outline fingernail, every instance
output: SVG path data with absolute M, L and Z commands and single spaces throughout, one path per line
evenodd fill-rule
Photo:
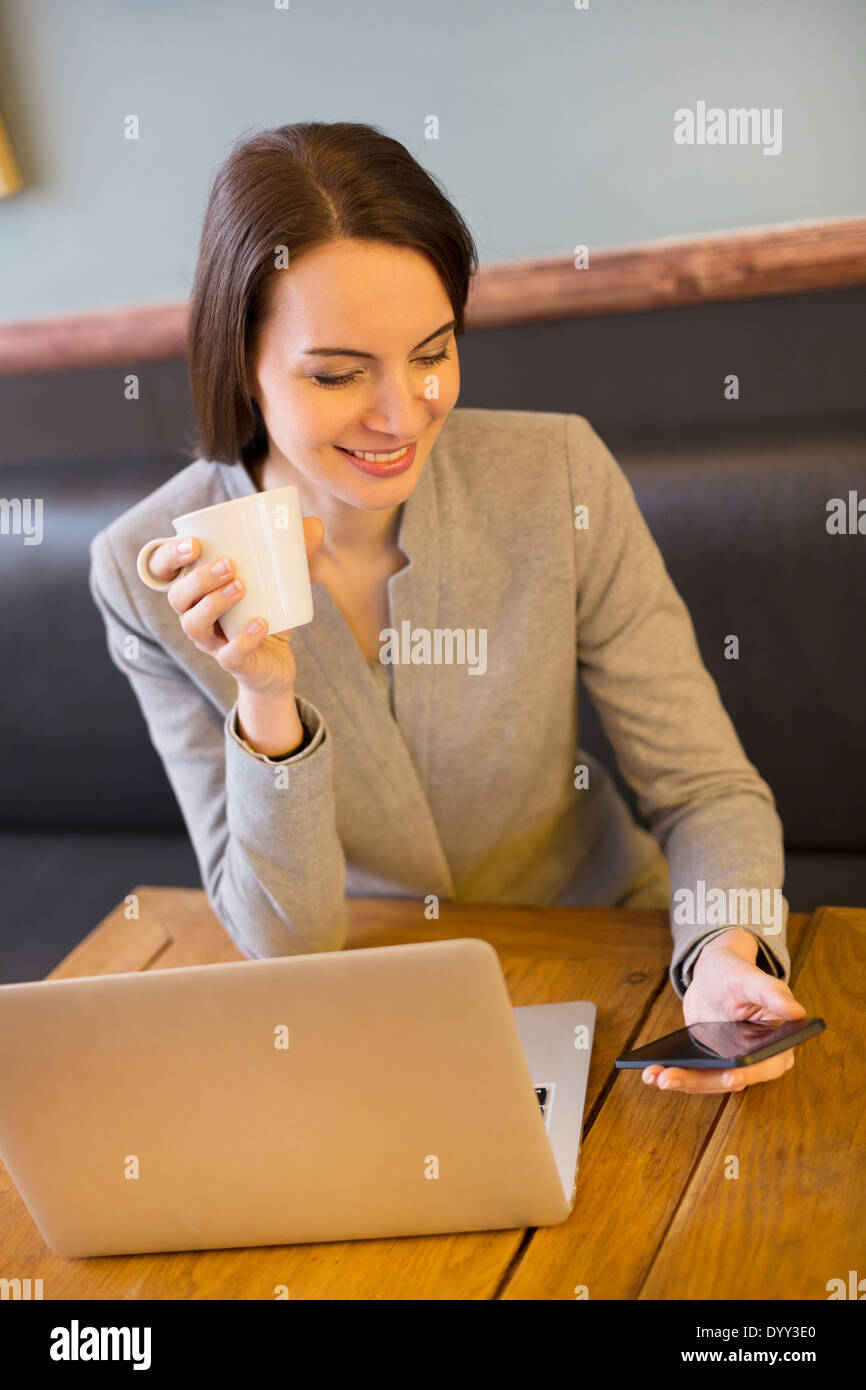
M 178 553 L 182 555 L 191 555 L 193 551 L 193 540 L 186 538 L 188 539 L 181 540 L 178 545 Z
M 682 1084 L 679 1080 L 675 1080 L 668 1083 L 666 1089 L 674 1090 L 678 1090 L 682 1088 Z
M 723 1085 L 727 1086 L 731 1086 L 733 1083 L 733 1077 L 732 1073 L 728 1072 L 723 1074 Z

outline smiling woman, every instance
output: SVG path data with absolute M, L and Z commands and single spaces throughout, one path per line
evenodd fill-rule
M 208 203 L 189 314 L 189 369 L 200 430 L 196 461 L 93 538 L 90 588 L 105 620 L 112 658 L 132 683 L 186 820 L 211 905 L 237 944 L 251 957 L 340 948 L 347 931 L 346 894 L 526 903 L 669 907 L 672 885 L 696 893 L 698 881 L 745 899 L 781 891 L 782 832 L 771 791 L 749 762 L 700 657 L 692 626 L 624 475 L 588 421 L 568 413 L 455 409 L 460 387 L 457 345 L 477 256 L 469 230 L 442 190 L 399 143 L 367 125 L 306 123 L 263 132 L 238 142 L 217 174 Z M 168 601 L 133 581 L 142 539 L 167 533 L 170 518 L 286 484 L 298 487 L 314 596 L 315 619 L 288 635 L 246 629 L 227 642 L 218 621 L 243 592 L 243 574 L 215 573 L 170 541 L 154 552 L 149 567 L 168 584 Z M 671 982 L 693 1018 L 795 1016 L 784 928 L 672 918 Z M 652 829 L 639 828 L 606 769 L 578 747 L 578 670 Z M 747 1082 L 782 1073 L 788 1057 L 782 1053 L 756 1069 Z M 700 1089 L 722 1081 L 706 1071 Z

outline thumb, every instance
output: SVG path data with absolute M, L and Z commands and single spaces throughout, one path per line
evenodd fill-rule
M 756 965 L 748 965 L 742 980 L 742 985 L 747 1001 L 762 1006 L 767 1012 L 784 1019 L 795 1020 L 804 1016 L 806 1012 L 804 1006 L 795 999 L 788 985 L 780 979 L 770 975 Z

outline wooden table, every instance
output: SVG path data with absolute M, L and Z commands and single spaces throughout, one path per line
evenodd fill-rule
M 789 917 L 788 937 L 793 964 L 792 987 L 810 1015 L 824 1016 L 828 1029 L 798 1051 L 796 1064 L 783 1079 L 730 1096 L 664 1095 L 644 1086 L 637 1071 L 616 1072 L 615 1056 L 682 1025 L 681 1006 L 667 980 L 670 940 L 665 912 L 441 904 L 439 921 L 426 921 L 422 901 L 350 899 L 350 948 L 463 936 L 481 936 L 498 948 L 513 1005 L 586 998 L 598 1004 L 576 1203 L 568 1221 L 548 1228 L 338 1243 L 70 1260 L 48 1251 L 2 1165 L 0 1169 L 0 1269 L 43 1280 L 44 1299 L 273 1299 L 275 1285 L 287 1285 L 291 1299 L 569 1299 L 584 1285 L 591 1300 L 666 1299 L 827 1300 L 827 1280 L 866 1270 L 863 1166 L 865 1067 L 861 1036 L 866 969 L 866 910 L 827 907 Z M 138 887 L 52 973 L 51 979 L 242 959 L 209 907 L 203 891 Z M 740 1176 L 728 1176 L 735 1157 Z

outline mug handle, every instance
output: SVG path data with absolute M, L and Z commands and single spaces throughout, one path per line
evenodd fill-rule
M 166 591 L 174 581 L 160 580 L 153 576 L 149 569 L 149 559 L 154 550 L 163 544 L 178 540 L 176 535 L 169 537 L 156 538 L 147 542 L 140 550 L 137 559 L 137 568 L 138 574 L 143 583 L 153 590 Z M 189 566 L 185 566 L 178 574 L 185 573 Z

